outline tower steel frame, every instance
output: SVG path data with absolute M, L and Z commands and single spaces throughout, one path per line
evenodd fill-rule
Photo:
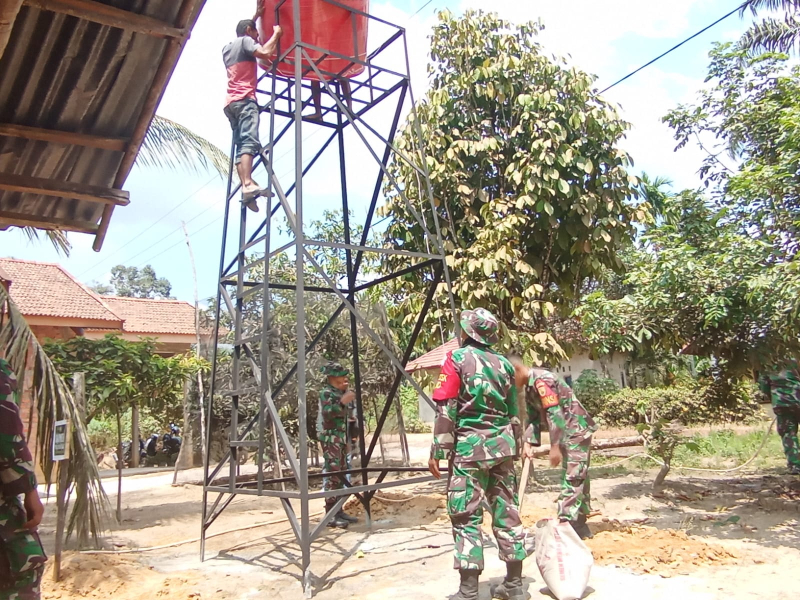
M 416 118 L 411 121 L 414 146 L 408 154 L 392 143 L 407 103 L 414 112 L 405 28 L 333 0 L 319 0 L 349 11 L 353 32 L 353 54 L 349 57 L 303 41 L 299 0 L 284 0 L 277 5 L 275 19 L 279 24 L 279 9 L 287 2 L 293 6 L 295 43 L 289 48 L 279 48 L 276 64 L 290 57 L 294 63 L 294 77 L 279 75 L 274 67 L 260 78 L 257 92 L 262 114 L 269 118 L 269 141 L 254 165 L 265 167 L 270 195 L 266 199 L 266 213 L 256 230 L 248 235 L 248 219 L 254 216 L 241 204 L 236 241 L 229 234 L 240 188 L 233 180 L 235 146 L 231 151 L 218 278 L 213 351 L 213 373 L 207 412 L 200 560 L 205 559 L 207 531 L 238 494 L 279 498 L 301 551 L 302 586 L 307 597 L 312 593 L 311 546 L 351 494 L 357 497 L 365 509 L 369 522 L 371 500 L 378 490 L 432 480 L 425 467 L 373 466 L 372 455 L 401 383 L 406 380 L 432 406 L 430 398 L 405 371 L 438 286 L 444 282 L 454 314 L 449 275 L 426 161 L 421 126 Z M 307 357 L 341 315 L 349 316 L 359 440 L 359 466 L 342 472 L 354 480 L 339 490 L 311 489 L 324 473 L 309 473 L 306 379 Z M 359 308 L 356 295 L 372 287 L 420 270 L 431 271 L 429 286 L 411 336 L 400 356 L 386 346 Z M 304 228 L 304 181 L 321 157 L 338 152 L 344 237 L 340 243 L 309 239 Z M 383 186 L 390 185 L 426 233 L 428 252 L 415 252 L 367 245 Z M 362 332 L 386 355 L 394 369 L 394 378 L 368 446 L 365 438 L 359 353 Z M 272 382 L 267 337 L 272 290 L 294 291 L 297 313 L 295 365 Z M 351 131 L 373 159 L 378 172 L 360 238 L 353 240 L 355 229 L 348 199 L 346 131 Z M 211 468 L 211 424 L 215 397 L 230 397 L 230 433 L 224 457 Z M 429 203 L 432 224 L 420 214 L 388 169 L 391 160 L 404 160 L 416 172 L 420 186 L 420 201 Z M 307 292 L 331 294 L 340 303 L 323 327 L 312 336 L 306 330 L 305 297 Z M 230 388 L 223 390 L 216 376 L 220 338 L 220 320 L 223 309 L 234 326 Z M 298 439 L 291 440 L 274 401 L 292 378 L 297 378 Z M 403 256 L 409 265 L 388 275 L 360 281 L 362 262 L 368 253 Z M 371 28 L 379 24 L 390 33 L 361 61 L 356 32 L 356 18 L 367 18 Z M 326 272 L 309 249 L 320 247 L 334 248 L 346 254 L 346 282 Z M 272 280 L 270 258 L 294 251 L 295 283 Z M 249 337 L 243 325 L 243 304 L 259 293 L 262 308 L 260 333 Z M 285 190 L 275 173 L 276 153 L 286 146 L 294 155 L 294 181 Z M 385 137 L 363 118 L 379 105 L 394 107 L 390 128 Z M 303 127 L 327 129 L 329 137 L 312 156 L 303 157 Z M 313 89 L 305 76 L 312 74 L 320 81 L 323 101 L 321 120 L 310 120 L 302 111 L 312 103 Z M 240 476 L 238 453 L 247 447 L 258 451 L 256 478 Z M 258 393 L 259 413 L 246 422 L 239 423 L 239 401 L 244 395 Z M 336 506 L 317 523 L 311 523 L 310 500 L 336 498 Z M 342 99 L 342 74 L 356 64 L 364 67 L 361 75 L 350 81 L 351 110 Z M 285 217 L 294 240 L 276 247 L 273 223 L 280 216 Z M 399 49 L 405 58 L 401 72 L 381 66 L 388 53 Z M 345 59 L 349 66 L 337 73 L 323 70 L 325 57 Z M 269 477 L 265 473 L 263 457 L 267 447 L 277 456 Z M 307 268 L 326 284 L 322 286 L 306 284 Z M 392 473 L 419 473 L 415 477 L 386 481 Z M 280 453 L 286 456 L 290 473 L 284 475 Z M 248 261 L 248 252 L 264 253 L 260 258 Z M 320 59 L 312 60 L 308 52 L 320 53 Z

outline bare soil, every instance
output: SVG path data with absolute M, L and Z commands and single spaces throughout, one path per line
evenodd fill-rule
M 588 543 L 595 557 L 588 598 L 595 600 L 661 599 L 738 600 L 784 597 L 796 587 L 796 573 L 800 572 L 800 479 L 776 471 L 694 476 L 670 475 L 661 493 L 652 495 L 653 472 L 595 472 L 592 484 L 593 505 L 601 514 L 589 520 L 594 536 Z M 66 554 L 62 582 L 53 583 L 49 569 L 43 585 L 44 599 L 111 598 L 122 600 L 150 597 L 213 600 L 253 598 L 302 598 L 299 550 L 279 502 L 271 498 L 237 497 L 208 532 L 219 535 L 208 540 L 205 563 L 199 561 L 199 544 L 190 540 L 199 536 L 202 490 L 196 485 L 171 486 L 172 473 L 124 478 L 123 521 L 103 540 L 107 549 L 132 549 L 188 541 L 170 548 L 131 554 Z M 455 590 L 457 575 L 452 569 L 452 538 L 446 513 L 443 481 L 379 492 L 372 506 L 372 527 L 366 526 L 363 508 L 352 500 L 347 509 L 362 520 L 345 531 L 327 529 L 314 544 L 312 555 L 316 599 L 444 599 Z M 526 526 L 553 515 L 558 491 L 558 475 L 538 461 L 521 513 Z M 495 551 L 488 514 L 484 523 L 487 566 L 482 577 L 481 600 L 489 600 L 488 584 L 501 580 L 505 570 Z M 528 592 L 534 600 L 548 597 L 533 560 L 524 566 Z M 51 553 L 55 514 L 51 504 L 40 532 Z M 322 503 L 313 501 L 311 513 L 321 513 Z M 197 479 L 197 473 L 185 473 L 183 480 Z M 110 494 L 117 482 L 108 481 Z

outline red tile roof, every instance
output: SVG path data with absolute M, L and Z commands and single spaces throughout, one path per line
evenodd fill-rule
M 420 357 L 408 363 L 405 371 L 410 373 L 418 370 L 439 369 L 445 360 L 447 353 L 458 348 L 459 346 L 458 340 L 454 338 L 442 345 L 434 349 Z
M 185 301 L 156 299 L 145 299 L 111 296 L 102 296 L 104 300 L 112 310 L 124 320 L 123 331 L 127 333 L 148 334 L 178 334 L 195 335 L 195 307 Z
M 122 319 L 111 310 L 99 296 L 84 286 L 59 265 L 52 263 L 45 263 L 5 258 L 0 258 L 0 268 L 13 283 L 10 287 L 10 296 L 25 316 L 38 316 L 83 319 L 107 322 L 109 328 L 120 329 Z

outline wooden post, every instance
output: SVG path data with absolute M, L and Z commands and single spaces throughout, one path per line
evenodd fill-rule
M 196 266 L 188 232 L 185 222 L 181 222 L 188 250 L 193 273 L 195 310 L 196 350 L 196 356 L 202 359 L 202 354 L 200 328 L 200 315 L 197 273 Z M 201 452 L 203 464 L 205 464 L 206 458 L 206 432 L 204 398 L 204 388 L 203 384 L 202 373 L 198 371 L 197 375 L 199 412 L 201 443 Z
M 140 456 L 139 443 L 140 434 L 139 425 L 139 408 L 137 403 L 132 404 L 132 413 L 131 460 L 130 467 L 135 468 L 139 467 L 139 460 Z
M 118 438 L 117 451 L 118 486 L 116 515 L 118 523 L 122 523 L 122 468 L 123 464 L 122 447 L 121 414 L 121 408 L 118 400 L 117 399 L 116 408 L 116 417 Z
M 80 419 L 85 426 L 87 424 L 86 401 L 85 373 L 81 372 L 73 374 L 73 391 Z M 76 526 L 78 545 L 81 549 L 89 546 L 89 524 L 80 519 Z M 85 497 L 87 493 L 85 474 L 75 473 L 76 487 L 76 504 L 81 501 L 85 502 Z
M 61 562 L 64 537 L 64 533 L 66 522 L 66 498 L 69 485 L 69 459 L 59 461 L 58 467 L 57 492 L 57 514 L 54 557 L 53 579 L 56 583 L 60 580 L 61 570 Z
M 402 412 L 402 405 L 400 401 L 399 391 L 395 395 L 395 402 L 397 417 L 399 437 L 403 466 L 410 466 L 410 455 L 406 433 L 404 425 L 404 418 Z
M 191 390 L 191 380 L 187 378 L 184 382 L 183 391 L 183 429 L 181 433 L 181 445 L 178 456 L 175 462 L 172 485 L 177 485 L 178 469 L 190 468 L 193 464 L 193 443 L 191 429 L 191 415 L 189 406 Z

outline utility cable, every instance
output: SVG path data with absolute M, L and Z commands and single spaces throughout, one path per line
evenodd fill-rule
M 146 233 L 152 230 L 152 227 L 163 220 L 184 204 L 194 197 L 214 181 L 218 176 L 216 174 L 204 184 L 167 212 L 157 219 L 150 223 L 137 234 L 132 237 L 121 246 L 86 270 L 76 276 L 80 278 L 96 269 L 101 265 L 106 263 L 109 259 L 117 254 L 126 247 Z
M 707 31 L 736 13 L 741 11 L 749 5 L 752 0 L 748 0 L 742 4 L 699 31 L 671 48 L 627 75 L 617 81 L 604 89 L 599 94 L 603 94 L 614 87 L 623 82 L 677 49 Z

